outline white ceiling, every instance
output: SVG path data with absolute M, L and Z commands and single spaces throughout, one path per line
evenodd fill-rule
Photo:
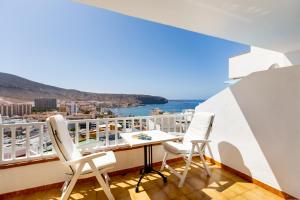
M 136 17 L 193 31 L 229 40 L 282 52 L 291 52 L 300 49 L 300 0 L 75 0 L 83 3 L 121 13 L 127 15 Z

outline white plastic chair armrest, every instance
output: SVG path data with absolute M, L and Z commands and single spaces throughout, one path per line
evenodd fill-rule
M 89 154 L 82 157 L 81 157 L 68 161 L 67 161 L 63 164 L 70 165 L 71 165 L 79 163 L 84 163 L 99 157 L 106 155 L 106 152 L 99 152 L 97 153 Z

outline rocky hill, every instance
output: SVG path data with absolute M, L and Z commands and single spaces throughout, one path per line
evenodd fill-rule
M 98 101 L 105 102 L 114 106 L 134 105 L 149 104 L 161 104 L 169 102 L 166 98 L 156 96 L 133 94 L 117 94 L 95 93 L 85 92 L 72 89 L 66 89 L 47 85 L 36 82 L 14 75 L 0 72 L 0 103 L 11 102 L 27 102 L 32 101 L 36 98 L 56 98 L 62 101 Z

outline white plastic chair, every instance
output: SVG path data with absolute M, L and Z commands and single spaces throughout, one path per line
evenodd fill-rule
M 209 176 L 211 175 L 210 171 L 205 161 L 204 156 L 204 151 L 206 147 L 207 147 L 211 156 L 212 154 L 209 144 L 210 141 L 208 140 L 211 130 L 214 118 L 214 114 L 207 112 L 195 112 L 194 116 L 182 142 L 177 142 L 171 141 L 163 143 L 163 148 L 164 146 L 165 153 L 162 164 L 161 169 L 162 170 L 165 168 L 169 170 L 177 176 L 180 180 L 178 187 L 182 187 L 183 185 L 191 163 L 196 164 L 194 165 L 200 166 L 200 164 L 192 161 L 192 156 L 199 156 L 203 164 L 206 171 Z M 186 163 L 185 169 L 182 174 L 181 174 L 169 166 L 166 162 L 167 158 L 169 154 L 175 155 L 179 155 L 183 157 Z
M 62 187 L 62 191 L 61 200 L 67 200 L 76 183 L 79 178 L 87 178 L 92 176 L 96 176 L 96 178 L 103 189 L 108 199 L 113 200 L 114 198 L 109 188 L 107 171 L 113 168 L 116 162 L 116 160 L 113 151 L 94 153 L 89 155 L 83 156 L 76 147 L 71 138 L 67 128 L 67 124 L 62 115 L 56 115 L 48 118 L 47 123 L 49 135 L 53 146 L 58 156 L 61 161 L 66 167 L 66 179 L 64 184 Z

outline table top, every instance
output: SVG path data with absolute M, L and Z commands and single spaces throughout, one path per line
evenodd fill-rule
M 162 142 L 168 141 L 172 141 L 177 140 L 182 138 L 183 137 L 173 135 L 159 130 L 153 130 L 149 131 L 143 131 L 127 133 L 122 133 L 120 134 L 123 139 L 132 147 L 149 145 L 154 144 L 158 144 Z M 142 140 L 137 138 L 136 135 L 143 133 L 144 133 L 151 137 L 151 140 Z

